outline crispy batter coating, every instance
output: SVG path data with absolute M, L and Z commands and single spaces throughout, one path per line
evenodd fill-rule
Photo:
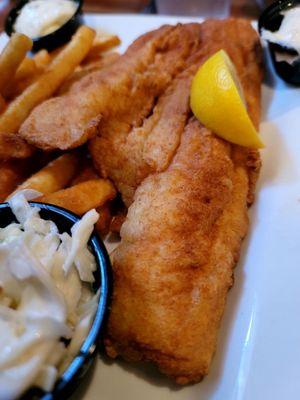
M 237 67 L 238 73 L 243 83 L 249 110 L 255 123 L 259 122 L 261 68 L 260 45 L 256 35 L 248 22 L 241 20 L 228 20 L 226 21 L 209 21 L 194 28 L 199 38 L 195 43 L 194 50 L 185 61 L 185 68 L 172 81 L 168 82 L 166 90 L 156 97 L 152 111 L 145 115 L 138 113 L 143 120 L 136 126 L 133 119 L 140 110 L 134 110 L 135 114 L 126 116 L 129 126 L 122 123 L 122 116 L 118 114 L 107 119 L 103 117 L 100 123 L 98 135 L 91 141 L 90 148 L 95 164 L 102 174 L 111 178 L 121 193 L 123 200 L 127 206 L 131 204 L 135 190 L 143 180 L 151 173 L 164 170 L 168 166 L 178 147 L 183 129 L 191 113 L 189 105 L 189 92 L 192 78 L 199 67 L 207 58 L 222 48 L 227 51 Z M 257 157 L 254 150 L 254 162 Z M 176 54 L 172 54 L 173 59 L 176 59 Z M 239 42 L 235 38 L 242 38 Z M 165 67 L 161 65 L 160 71 Z M 177 29 L 183 29 L 180 25 Z
M 121 354 L 129 360 L 150 360 L 157 363 L 161 371 L 176 379 L 181 384 L 200 380 L 208 371 L 215 348 L 220 320 L 223 313 L 227 291 L 232 283 L 232 266 L 236 262 L 241 242 L 248 226 L 247 211 L 248 177 L 245 169 L 234 165 L 230 156 L 230 145 L 220 140 L 193 119 L 185 127 L 181 144 L 173 161 L 165 172 L 151 175 L 137 188 L 134 202 L 129 209 L 127 219 L 121 230 L 121 244 L 113 255 L 114 265 L 114 297 L 109 324 L 109 337 L 106 342 L 108 354 L 112 355 Z
M 77 90 L 75 84 L 84 77 L 92 72 L 99 71 L 111 66 L 120 56 L 117 52 L 111 52 L 106 54 L 100 55 L 98 56 L 97 60 L 93 60 L 90 62 L 86 62 L 77 68 L 74 72 L 63 84 L 59 89 L 57 93 L 59 96 L 65 94 L 71 90 L 75 85 L 75 90 Z
M 132 44 L 126 53 L 108 69 L 91 73 L 76 84 L 72 86 L 72 90 L 64 96 L 53 98 L 36 107 L 20 129 L 20 135 L 32 144 L 45 150 L 61 148 L 65 149 L 69 147 L 73 137 L 77 139 L 75 143 L 81 143 L 91 137 L 96 135 L 98 126 L 101 120 L 105 120 L 104 125 L 100 127 L 101 131 L 120 131 L 119 139 L 126 135 L 132 126 L 138 126 L 151 111 L 156 97 L 160 95 L 175 75 L 185 68 L 185 61 L 193 52 L 198 43 L 199 25 L 195 24 L 188 24 L 183 26 L 166 26 L 142 36 Z M 45 135 L 45 131 L 50 133 Z
M 224 141 L 202 126 L 184 107 L 188 99 L 188 91 L 182 90 L 181 102 L 183 113 L 174 111 L 159 118 L 160 130 L 150 129 L 142 146 L 143 160 L 138 164 L 130 151 L 122 164 L 104 164 L 105 168 L 129 203 L 133 202 L 129 208 L 127 218 L 121 229 L 121 243 L 113 255 L 114 281 L 114 292 L 106 340 L 106 350 L 111 357 L 120 355 L 129 360 L 143 360 L 155 362 L 160 370 L 182 384 L 199 381 L 207 374 L 215 351 L 220 323 L 226 300 L 227 293 L 233 282 L 233 268 L 238 259 L 241 243 L 248 229 L 247 207 L 253 199 L 254 189 L 260 166 L 259 152 L 236 146 Z M 248 22 L 233 19 L 225 21 L 208 21 L 201 25 L 201 42 L 205 44 L 193 61 L 198 66 L 205 58 L 221 48 L 226 50 L 235 64 L 244 90 L 249 112 L 254 124 L 258 126 L 260 111 L 260 89 L 262 74 L 260 45 L 257 35 Z M 157 107 L 143 125 L 149 125 L 157 112 L 161 116 L 168 107 L 171 111 L 177 97 L 169 97 L 183 81 L 190 85 L 189 73 L 185 71 L 171 85 L 158 101 Z M 152 167 L 140 176 L 140 164 Z M 172 128 L 172 123 L 178 119 L 178 115 L 184 115 L 183 119 Z M 131 141 L 132 129 L 122 143 Z M 131 173 L 119 174 L 122 169 Z M 123 154 L 123 148 L 114 150 Z

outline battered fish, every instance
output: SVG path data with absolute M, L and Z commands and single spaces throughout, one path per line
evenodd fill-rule
M 247 104 L 254 121 L 257 125 L 259 118 L 259 109 L 260 87 L 261 72 L 260 59 L 260 45 L 256 34 L 248 22 L 240 20 L 219 21 L 209 21 L 199 26 L 197 30 L 198 38 L 194 51 L 189 58 L 185 60 L 185 69 L 174 78 L 168 85 L 167 89 L 157 97 L 152 112 L 145 116 L 139 125 L 132 124 L 129 126 L 122 123 L 122 116 L 118 115 L 113 118 L 103 118 L 99 125 L 99 134 L 91 140 L 89 147 L 96 166 L 103 176 L 111 178 L 121 193 L 124 202 L 128 207 L 132 202 L 134 193 L 138 186 L 149 174 L 165 170 L 174 156 L 178 147 L 183 129 L 191 113 L 189 105 L 189 96 L 191 81 L 199 66 L 210 56 L 222 48 L 230 55 L 236 66 L 240 77 L 244 85 L 244 89 L 247 93 Z M 237 38 L 242 38 L 238 42 Z
M 145 117 L 151 113 L 155 100 L 166 88 L 176 75 L 186 67 L 186 61 L 198 46 L 200 25 L 196 24 L 174 26 L 166 26 L 142 36 L 132 44 L 124 55 L 108 69 L 90 74 L 72 86 L 72 90 L 64 96 L 53 98 L 36 107 L 20 128 L 20 136 L 28 142 L 44 150 L 59 149 L 66 149 L 78 146 L 96 134 L 101 119 L 107 121 L 101 129 L 102 134 L 106 136 L 105 129 L 109 130 L 110 134 L 116 133 L 120 142 L 132 127 L 139 126 Z
M 109 323 L 106 344 L 108 354 L 113 357 L 119 354 L 131 361 L 144 360 L 155 362 L 161 371 L 182 384 L 200 380 L 208 371 L 216 345 L 218 331 L 228 289 L 232 284 L 232 267 L 237 262 L 241 241 L 246 233 L 248 222 L 247 215 L 248 175 L 244 167 L 234 163 L 231 157 L 231 146 L 217 138 L 192 118 L 185 128 L 180 146 L 174 159 L 166 171 L 146 178 L 136 191 L 135 200 L 129 210 L 127 218 L 121 229 L 121 243 L 113 255 L 114 265 L 114 294 Z
M 133 203 L 129 208 L 127 218 L 121 229 L 121 243 L 113 254 L 114 292 L 106 340 L 106 350 L 111 357 L 121 356 L 130 361 L 144 360 L 154 362 L 160 370 L 182 384 L 200 381 L 208 372 L 216 346 L 219 327 L 225 304 L 227 292 L 232 285 L 233 268 L 238 259 L 241 243 L 247 231 L 248 225 L 247 209 L 253 198 L 255 184 L 260 166 L 259 152 L 230 144 L 224 141 L 202 126 L 186 109 L 188 102 L 188 90 L 182 90 L 181 107 L 172 107 L 173 102 L 165 101 L 184 81 L 188 88 L 190 84 L 190 74 L 187 70 L 174 81 L 158 103 L 153 115 L 142 124 L 147 127 L 155 113 L 159 114 L 159 130 L 150 129 L 141 145 L 143 158 L 136 170 L 136 159 L 129 150 L 127 160 L 119 165 L 103 162 L 109 176 L 115 177 L 121 168 L 131 168 L 131 174 L 123 175 L 117 184 L 130 203 L 130 193 L 133 194 Z M 262 76 L 260 43 L 256 33 L 247 22 L 236 20 L 222 21 L 208 21 L 201 26 L 201 42 L 205 44 L 205 49 L 201 49 L 197 66 L 210 54 L 222 48 L 227 51 L 235 64 L 244 90 L 249 112 L 254 124 L 258 127 L 260 111 L 260 88 Z M 150 165 L 150 173 L 139 176 L 140 164 Z M 127 176 L 138 177 L 131 187 L 131 191 L 126 190 Z M 176 123 L 177 133 L 170 128 L 179 115 L 185 116 Z M 145 143 L 151 143 L 151 153 Z M 126 140 L 130 143 L 132 130 Z M 163 114 L 167 108 L 174 111 Z M 123 149 L 118 151 L 123 157 Z

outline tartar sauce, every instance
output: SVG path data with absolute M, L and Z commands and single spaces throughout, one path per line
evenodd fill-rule
M 273 43 L 276 43 L 282 46 L 295 49 L 300 53 L 300 6 L 296 6 L 298 7 L 291 8 L 286 11 L 280 12 L 284 17 L 278 31 L 272 32 L 263 28 L 262 32 L 262 38 Z
M 30 387 L 34 385 L 48 391 L 52 389 L 57 378 L 70 363 L 80 348 L 89 330 L 97 308 L 98 296 L 92 293 L 90 284 L 94 280 L 93 275 L 96 265 L 94 257 L 86 245 L 98 216 L 95 210 L 90 211 L 72 227 L 72 236 L 66 233 L 60 234 L 54 222 L 40 219 L 38 207 L 30 207 L 22 192 L 10 199 L 10 206 L 18 221 L 0 229 L 0 349 L 0 400 L 14 400 Z M 61 337 L 70 340 L 68 346 L 61 341 Z
M 53 32 L 63 25 L 66 22 L 75 14 L 78 6 L 74 1 L 70 0 L 32 0 L 25 4 L 16 20 L 14 27 L 15 31 L 26 35 L 33 39 L 39 37 L 44 36 Z

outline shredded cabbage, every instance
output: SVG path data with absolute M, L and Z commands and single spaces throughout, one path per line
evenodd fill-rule
M 95 259 L 87 244 L 98 216 L 95 210 L 91 210 L 74 225 L 71 232 L 72 236 L 66 233 L 60 233 L 54 222 L 44 220 L 39 216 L 39 207 L 30 207 L 26 199 L 37 195 L 30 190 L 16 194 L 8 202 L 18 222 L 0 229 L 0 349 L 0 399 L 7 400 L 18 398 L 29 386 L 36 385 L 51 391 L 58 376 L 68 365 L 79 349 L 90 327 L 97 308 L 99 293 L 94 295 L 89 284 L 94 281 L 93 273 L 96 268 Z M 60 338 L 70 339 L 70 345 L 66 346 Z

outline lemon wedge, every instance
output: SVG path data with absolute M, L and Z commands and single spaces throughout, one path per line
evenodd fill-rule
M 243 92 L 236 73 L 235 68 L 229 57 L 225 51 L 220 50 L 208 59 L 198 70 L 193 79 L 191 90 L 190 102 L 192 111 L 202 124 L 224 139 L 233 143 L 243 146 L 254 148 L 262 148 L 264 146 L 248 114 L 243 96 Z

